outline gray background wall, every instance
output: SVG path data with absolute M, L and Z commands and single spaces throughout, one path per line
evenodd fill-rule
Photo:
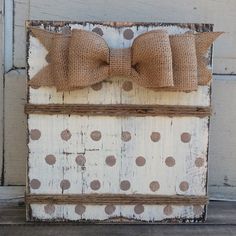
M 3 186 L 25 186 L 25 162 L 27 153 L 26 138 L 26 118 L 23 112 L 23 108 L 26 101 L 25 51 L 25 20 L 30 19 L 53 20 L 128 21 L 146 21 L 190 23 L 215 23 L 215 31 L 225 31 L 224 35 L 219 38 L 215 44 L 214 53 L 214 77 L 212 87 L 212 104 L 214 113 L 211 119 L 210 132 L 209 167 L 209 193 L 211 198 L 223 199 L 236 199 L 236 127 L 235 123 L 236 117 L 236 6 L 236 0 L 118 0 L 72 0 L 68 1 L 56 0 L 15 0 L 11 9 L 11 0 L 7 0 L 5 16 L 12 17 L 12 23 L 5 19 L 5 33 L 13 37 L 13 44 L 10 40 L 6 40 L 5 51 L 7 70 L 0 83 L 0 102 L 1 106 L 0 113 L 0 151 L 3 156 L 0 156 L 1 182 Z M 22 194 L 24 187 L 0 187 L 0 196 L 2 191 L 10 188 L 10 192 Z M 2 44 L 3 35 L 2 24 L 4 24 L 4 14 L 1 14 L 0 25 L 1 38 L 0 43 Z M 0 47 L 0 59 L 4 63 L 2 49 Z M 0 0 L 1 7 L 4 1 Z

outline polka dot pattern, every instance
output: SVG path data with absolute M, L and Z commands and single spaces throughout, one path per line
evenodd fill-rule
M 30 182 L 30 187 L 33 189 L 39 189 L 41 185 L 41 182 L 37 179 L 32 179 Z
M 52 215 L 55 211 L 55 206 L 53 204 L 49 204 L 45 206 L 44 205 L 44 210 L 46 214 Z
M 50 154 L 51 155 L 47 155 L 45 158 L 46 163 L 49 165 L 54 165 L 56 162 L 56 157 L 55 156 Z
M 103 36 L 103 32 L 101 28 L 97 27 L 96 27 L 91 31 L 97 33 L 98 35 Z
M 101 186 L 100 181 L 98 180 L 93 180 L 90 184 L 90 188 L 93 190 L 99 190 Z
M 115 156 L 111 155 L 106 157 L 106 161 L 105 161 L 107 165 L 111 167 L 115 165 L 116 164 L 116 160 Z
M 195 162 L 195 166 L 198 167 L 202 167 L 204 164 L 204 159 L 200 157 L 196 159 Z
M 84 155 L 78 155 L 75 160 L 78 165 L 80 166 L 84 166 L 86 162 L 86 159 Z
M 125 191 L 129 190 L 131 185 L 129 181 L 128 180 L 125 180 L 121 181 L 120 185 L 120 189 L 124 191 Z
M 32 129 L 30 132 L 30 136 L 31 140 L 39 140 L 41 136 L 41 134 L 40 130 L 36 129 Z
M 79 215 L 81 215 L 86 211 L 86 207 L 83 205 L 76 205 L 75 208 L 75 213 Z
M 166 216 L 170 216 L 173 212 L 173 210 L 172 206 L 168 205 L 164 207 L 163 211 Z
M 170 156 L 165 159 L 165 164 L 169 167 L 173 167 L 175 164 L 175 159 L 172 157 Z
M 151 136 L 150 137 L 153 142 L 158 142 L 160 140 L 161 136 L 159 132 L 152 132 Z
M 67 129 L 61 132 L 61 136 L 62 140 L 67 141 L 71 138 L 72 135 L 71 134 L 69 130 Z
M 134 207 L 134 212 L 137 214 L 142 214 L 144 211 L 144 206 L 139 204 Z
M 146 159 L 144 157 L 140 156 L 136 158 L 136 165 L 142 167 L 140 166 L 144 166 L 146 162 Z
M 122 89 L 127 92 L 131 91 L 133 88 L 133 83 L 130 81 L 125 81 L 122 86 Z
M 159 190 L 160 186 L 159 182 L 157 181 L 152 181 L 149 186 L 150 190 L 153 192 L 155 192 Z
M 91 86 L 91 87 L 94 91 L 98 91 L 102 89 L 102 82 L 98 83 L 97 83 Z
M 100 140 L 102 135 L 101 136 L 101 132 L 96 130 L 96 131 L 91 132 L 90 136 L 92 140 L 97 141 L 99 141 Z
M 69 189 L 70 187 L 70 181 L 66 179 L 62 180 L 60 183 L 60 187 L 63 191 Z
M 130 132 L 127 131 L 123 131 L 121 135 L 121 140 L 125 142 L 127 142 L 131 140 L 131 136 Z
M 185 192 L 189 189 L 189 185 L 187 181 L 184 181 L 180 183 L 179 187 L 181 191 Z
M 197 205 L 193 206 L 193 211 L 194 215 L 199 216 L 203 213 L 203 209 L 200 205 Z
M 134 32 L 130 29 L 126 29 L 123 33 L 123 35 L 124 39 L 131 40 L 134 36 Z
M 107 205 L 105 208 L 105 213 L 108 215 L 110 215 L 114 213 L 116 209 L 117 208 L 113 205 Z
M 181 141 L 184 143 L 189 143 L 191 139 L 191 134 L 190 134 L 186 132 L 185 132 L 181 134 Z

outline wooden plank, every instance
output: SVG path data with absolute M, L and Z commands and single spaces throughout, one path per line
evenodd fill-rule
M 236 129 L 235 123 L 236 117 L 236 97 L 235 93 L 236 87 L 236 76 L 231 77 L 229 80 L 227 76 L 218 76 L 217 80 L 214 81 L 213 86 L 213 97 L 212 101 L 213 111 L 213 116 L 211 117 L 210 136 L 210 144 L 209 157 L 211 161 L 210 169 L 209 174 L 209 192 L 211 196 L 217 199 L 236 199 L 236 174 L 235 170 L 236 162 L 235 156 L 236 150 L 235 142 L 236 144 L 236 135 L 235 137 Z
M 15 70 L 5 74 L 5 99 L 4 103 L 5 109 L 5 117 L 4 121 L 5 133 L 4 139 L 5 153 L 5 158 L 4 169 L 5 173 L 4 178 L 4 185 L 25 185 L 25 161 L 27 154 L 27 138 L 26 117 L 24 113 L 24 105 L 26 101 L 26 75 L 24 70 Z
M 82 194 L 78 195 L 74 194 L 67 195 L 26 195 L 26 203 L 57 204 L 77 204 L 100 205 L 110 204 L 127 205 L 139 204 L 152 205 L 160 205 L 164 204 L 179 205 L 204 205 L 208 203 L 208 198 L 205 196 L 182 196 L 178 195 L 168 196 L 141 194 Z
M 3 53 L 4 43 L 3 22 L 3 0 L 0 0 L 0 185 L 2 185 L 4 181 L 3 175 L 4 171 L 3 164 L 3 141 L 3 124 L 4 110 L 3 106 L 4 102 L 3 103 L 4 94 L 3 90 L 4 86 L 3 66 L 4 63 L 3 62 L 4 55 Z
M 46 114 L 50 115 L 57 114 L 74 114 L 86 116 L 87 115 L 103 116 L 107 115 L 112 116 L 134 116 L 138 117 L 151 116 L 171 116 L 169 117 L 178 116 L 190 116 L 205 117 L 211 115 L 211 107 L 179 106 L 181 105 L 176 106 L 154 105 L 118 105 L 120 104 L 114 105 L 98 105 L 88 104 L 90 105 L 82 104 L 53 104 L 43 105 L 25 104 L 25 114 Z

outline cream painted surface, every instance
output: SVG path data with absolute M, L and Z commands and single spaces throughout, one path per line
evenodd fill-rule
M 176 219 L 185 219 L 189 218 L 194 219 L 194 217 L 202 215 L 204 205 L 201 207 L 197 215 L 194 210 L 194 206 L 172 206 L 173 213 L 169 216 L 164 213 L 165 205 L 143 205 L 144 209 L 144 212 L 140 214 L 136 214 L 134 211 L 134 205 L 122 206 L 116 204 L 115 210 L 109 217 L 108 221 L 117 220 L 121 217 L 127 218 L 129 219 L 134 218 L 140 221 L 149 221 L 149 222 L 165 220 L 170 220 L 174 217 Z M 37 219 L 48 220 L 67 220 L 76 221 L 81 220 L 79 221 L 86 220 L 107 220 L 107 215 L 105 212 L 105 205 L 96 206 L 90 205 L 85 205 L 86 210 L 82 215 L 76 214 L 75 209 L 76 205 L 55 205 L 55 211 L 50 214 L 45 214 L 44 207 L 48 207 L 46 205 L 32 204 L 32 216 Z M 185 222 L 194 222 L 194 220 L 188 220 Z

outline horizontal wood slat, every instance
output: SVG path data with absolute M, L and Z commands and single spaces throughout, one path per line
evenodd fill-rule
M 178 195 L 166 196 L 162 195 L 162 196 L 153 195 L 133 194 L 128 195 L 122 194 L 82 194 L 76 195 L 78 194 L 64 195 L 39 195 L 34 194 L 30 195 L 26 195 L 26 203 L 31 204 L 35 203 L 38 204 L 78 204 L 101 205 L 107 204 L 130 205 L 136 204 L 155 205 L 169 204 L 174 205 L 203 205 L 208 204 L 208 198 L 205 196 L 182 196 Z
M 125 105 L 121 104 L 113 105 L 88 104 L 87 104 L 29 104 L 25 104 L 25 114 L 45 114 L 49 115 L 58 114 L 66 114 L 71 115 L 69 114 L 84 115 L 92 115 L 101 116 L 105 115 L 112 116 L 141 116 L 139 117 L 146 116 L 190 116 L 205 117 L 211 115 L 211 107 L 192 106 L 172 105 Z

